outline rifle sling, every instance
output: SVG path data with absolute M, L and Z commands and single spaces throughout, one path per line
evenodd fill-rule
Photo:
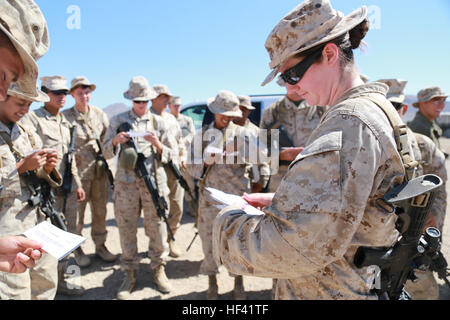
M 372 102 L 378 106 L 385 114 L 389 120 L 390 124 L 394 131 L 394 136 L 397 146 L 397 151 L 399 152 L 405 171 L 405 178 L 407 182 L 414 178 L 415 170 L 419 165 L 418 161 L 414 159 L 410 146 L 410 144 L 407 132 L 407 126 L 401 120 L 396 110 L 392 106 L 391 104 L 387 102 L 372 96 L 363 96 L 363 98 Z

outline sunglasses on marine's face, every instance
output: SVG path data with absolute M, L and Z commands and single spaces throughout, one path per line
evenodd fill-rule
M 150 101 L 134 101 L 134 103 L 139 104 L 145 104 L 149 102 Z
M 316 60 L 321 56 L 323 50 L 323 46 L 309 55 L 304 59 L 296 65 L 288 70 L 281 74 L 281 78 L 287 83 L 291 85 L 296 85 L 302 78 L 307 71 Z
M 65 97 L 68 93 L 68 91 L 66 90 L 54 90 L 56 91 L 51 91 L 52 94 L 57 95 L 65 95 Z

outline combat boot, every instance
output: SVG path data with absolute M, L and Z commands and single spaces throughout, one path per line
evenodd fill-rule
M 169 254 L 170 257 L 177 258 L 181 256 L 181 250 L 180 250 L 175 242 L 176 241 L 174 241 L 170 239 L 168 244 L 169 244 L 170 253 Z
M 165 273 L 165 269 L 164 265 L 159 265 L 158 267 L 154 269 L 154 280 L 157 286 L 159 291 L 163 293 L 169 293 L 172 289 L 168 279 Z
M 122 283 L 118 291 L 117 295 L 117 299 L 120 300 L 127 300 L 131 298 L 131 293 L 136 283 L 136 270 L 126 270 L 125 273 L 125 278 Z
M 88 267 L 91 263 L 91 259 L 87 256 L 84 253 L 81 247 L 80 247 L 76 249 L 74 255 L 75 253 L 75 260 L 78 265 L 82 268 Z
M 112 262 L 116 260 L 117 258 L 117 256 L 110 253 L 104 244 L 100 245 L 97 245 L 95 254 L 101 259 L 106 262 Z
M 236 276 L 235 279 L 235 285 L 233 293 L 233 296 L 234 300 L 246 300 L 247 298 L 247 294 L 245 291 L 243 283 L 243 277 L 241 276 Z
M 209 275 L 208 278 L 209 285 L 208 289 L 206 293 L 206 299 L 209 300 L 217 300 L 219 299 L 218 292 L 218 287 L 217 282 L 216 275 Z

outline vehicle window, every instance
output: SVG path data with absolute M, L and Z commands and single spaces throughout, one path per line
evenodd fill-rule
M 182 114 L 190 117 L 193 119 L 194 125 L 196 130 L 200 129 L 202 126 L 204 116 L 206 109 L 206 105 L 197 105 L 186 109 L 181 112 Z
M 250 115 L 249 116 L 250 121 L 251 121 L 258 127 L 259 127 L 261 116 L 261 109 L 262 103 L 260 102 L 252 102 L 252 104 L 256 109 L 252 111 Z

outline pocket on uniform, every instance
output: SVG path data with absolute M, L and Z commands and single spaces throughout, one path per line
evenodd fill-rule
M 340 152 L 342 148 L 342 135 L 341 131 L 334 131 L 323 135 L 315 140 L 309 145 L 305 149 L 294 161 L 289 168 L 289 171 L 283 179 L 277 192 L 279 205 L 283 206 L 285 211 L 296 212 L 340 212 L 340 207 L 342 200 Z
M 56 131 L 49 130 L 45 130 L 47 131 L 43 132 L 44 137 L 44 141 L 54 141 L 59 142 L 61 139 L 61 135 L 60 137 L 59 131 L 55 130 Z

